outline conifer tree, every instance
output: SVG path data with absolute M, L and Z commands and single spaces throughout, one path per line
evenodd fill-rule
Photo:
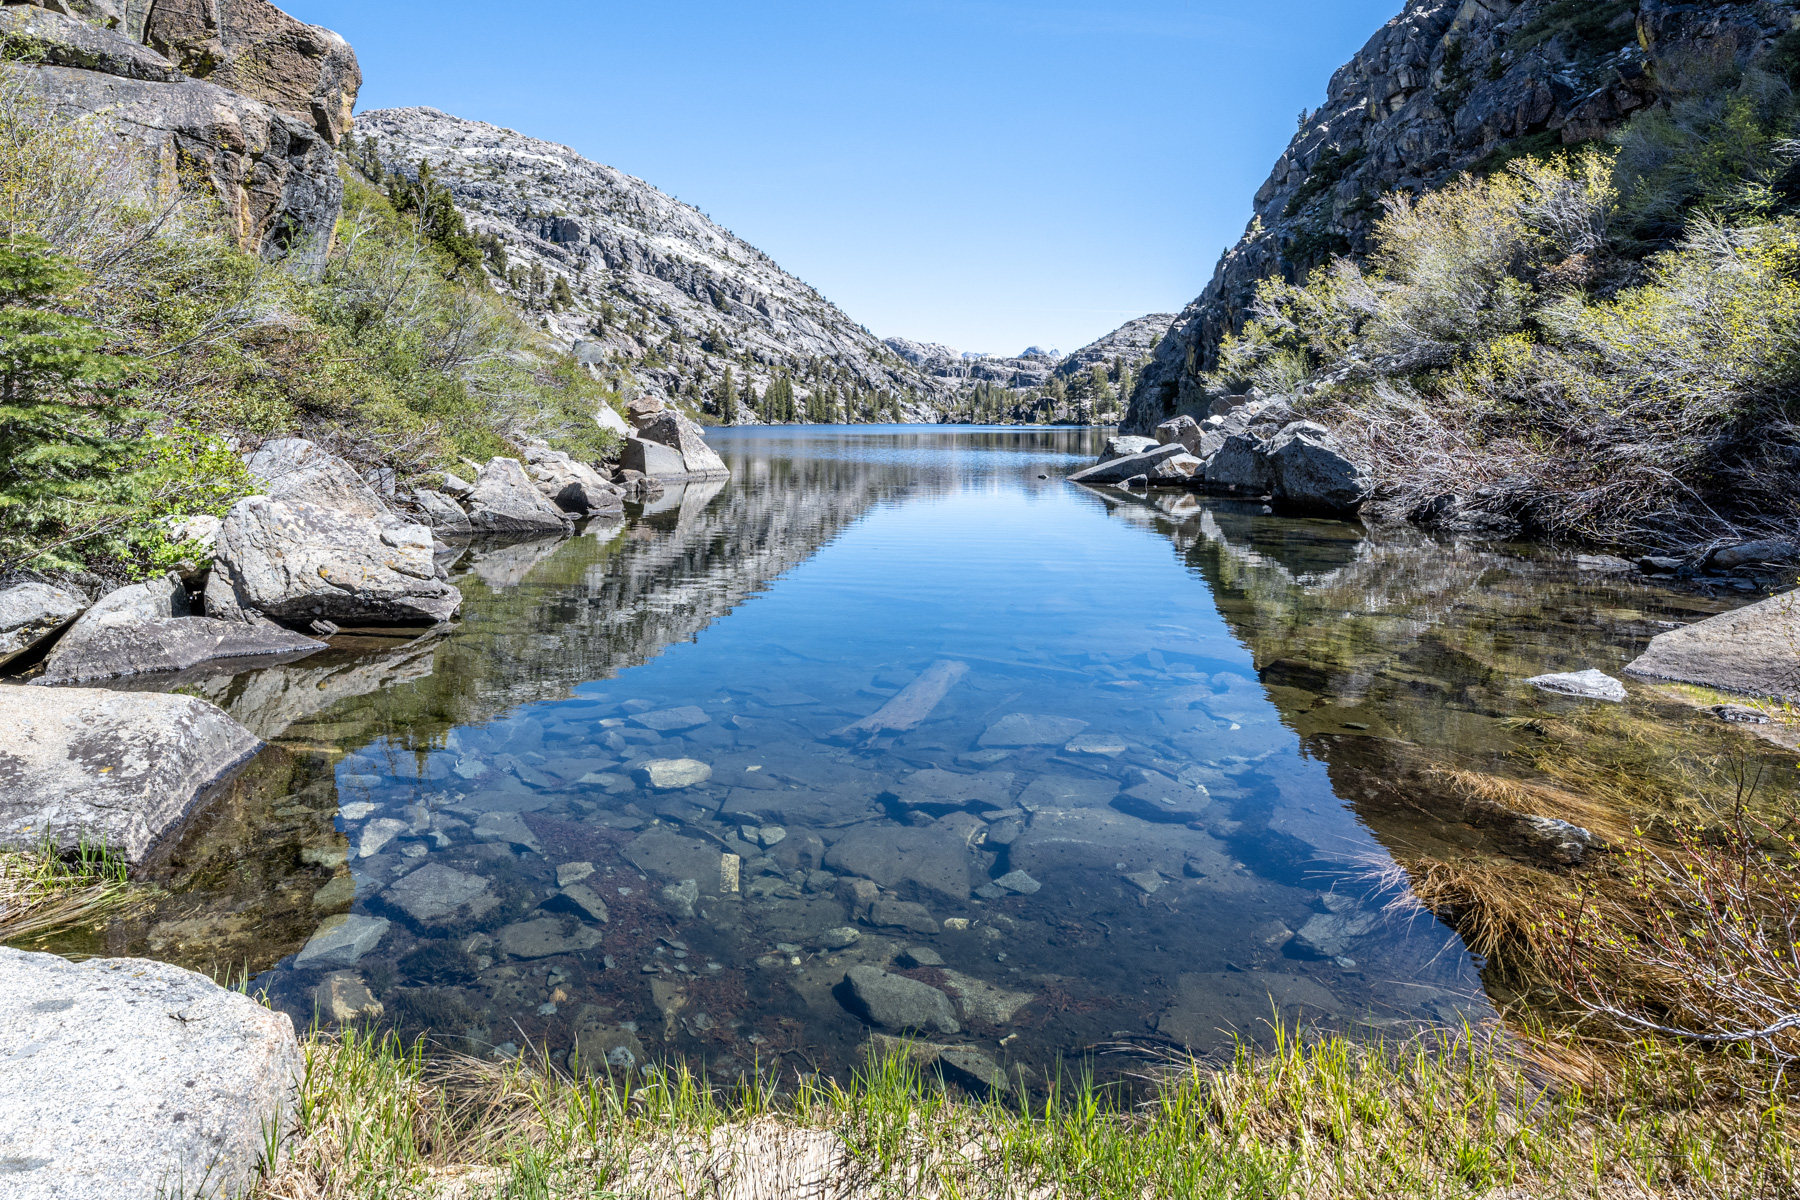
M 116 385 L 126 370 L 126 361 L 103 350 L 104 337 L 89 321 L 57 311 L 54 302 L 81 282 L 81 274 L 40 239 L 16 235 L 0 247 L 0 567 L 77 565 L 66 552 L 71 528 L 100 529 L 110 514 L 127 511 L 136 490 L 132 468 L 142 457 L 147 444 L 127 431 L 133 414 L 121 404 Z
M 731 367 L 727 365 L 717 389 L 717 405 L 722 422 L 727 425 L 735 424 L 737 417 L 737 394 L 733 379 Z

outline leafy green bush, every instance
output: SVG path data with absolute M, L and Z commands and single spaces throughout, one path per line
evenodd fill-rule
M 92 122 L 70 122 L 39 104 L 17 83 L 0 81 L 0 245 L 39 245 L 69 272 L 66 292 L 10 307 L 67 318 L 69 340 L 120 364 L 111 383 L 130 408 L 100 406 L 99 378 L 67 380 L 58 401 L 75 404 L 83 421 L 70 425 L 58 485 L 83 502 L 36 503 L 31 536 L 10 532 L 0 565 L 89 566 L 114 574 L 150 571 L 183 554 L 163 533 L 169 516 L 222 511 L 252 486 L 237 455 L 271 436 L 300 435 L 318 440 L 364 469 L 390 469 L 404 490 L 419 477 L 469 458 L 514 452 L 524 439 L 540 438 L 591 461 L 614 449 L 592 418 L 599 406 L 618 401 L 581 364 L 549 347 L 485 281 L 482 253 L 427 172 L 417 182 L 393 181 L 403 212 L 377 187 L 352 176 L 334 244 L 318 277 L 261 261 L 231 240 L 216 203 L 199 187 L 155 186 L 135 160 L 108 146 Z M 76 462 L 78 438 L 117 439 L 117 452 L 92 442 L 90 463 Z M 103 505 L 101 492 L 128 479 L 136 492 Z
M 1366 267 L 1340 258 L 1302 284 L 1265 281 L 1246 329 L 1224 346 L 1217 385 L 1294 393 L 1374 468 L 1383 488 L 1376 507 L 1395 516 L 1440 510 L 1447 503 L 1515 518 L 1543 532 L 1652 544 L 1680 543 L 1800 518 L 1800 430 L 1795 421 L 1800 382 L 1800 220 L 1786 215 L 1739 224 L 1704 212 L 1691 217 L 1680 243 L 1639 263 L 1620 252 L 1613 224 L 1621 209 L 1613 156 L 1591 151 L 1544 160 L 1524 159 L 1488 180 L 1468 176 L 1424 198 L 1390 197 Z

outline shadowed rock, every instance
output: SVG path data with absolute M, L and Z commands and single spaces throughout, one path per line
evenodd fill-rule
M 216 707 L 192 697 L 97 690 L 0 686 L 0 845 L 23 850 L 48 843 L 69 851 L 84 842 L 98 843 L 136 863 L 154 843 L 185 816 L 196 800 L 250 759 L 263 743 Z

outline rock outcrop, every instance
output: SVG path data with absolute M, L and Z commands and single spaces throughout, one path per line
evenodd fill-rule
M 1242 329 L 1260 281 L 1274 276 L 1297 281 L 1335 254 L 1361 255 L 1368 247 L 1386 193 L 1430 191 L 1485 159 L 1496 161 L 1515 145 L 1538 151 L 1603 137 L 1659 97 L 1659 62 L 1742 62 L 1766 50 L 1793 20 L 1785 6 L 1721 1 L 1681 4 L 1658 0 L 1575 6 L 1562 0 L 1410 0 L 1330 82 L 1325 103 L 1309 115 L 1255 197 L 1253 218 L 1240 243 L 1224 254 L 1203 293 L 1182 312 L 1134 391 L 1123 428 L 1144 433 L 1178 412 L 1204 417 L 1210 400 L 1202 376 L 1215 368 L 1223 337 Z M 1681 69 L 1663 73 L 1679 81 Z
M 47 842 L 69 851 L 86 840 L 138 862 L 162 835 L 180 821 L 199 798 L 249 760 L 262 743 L 215 706 L 189 696 L 79 689 L 0 686 L 0 847 L 35 848 Z
M 514 536 L 564 532 L 572 518 L 540 492 L 520 461 L 497 456 L 482 468 L 467 502 L 469 524 L 478 533 Z
M 155 184 L 170 184 L 183 174 L 198 174 L 218 196 L 239 242 L 270 257 L 297 256 L 303 261 L 323 262 L 341 206 L 342 188 L 334 147 L 347 131 L 361 77 L 353 53 L 338 35 L 297 21 L 263 0 L 166 0 L 153 6 L 138 0 L 45 1 L 39 5 L 9 5 L 0 10 L 0 40 L 28 55 L 7 68 L 26 90 L 67 120 L 94 118 L 111 140 L 133 152 Z
M 1640 677 L 1689 683 L 1752 696 L 1800 702 L 1800 596 L 1791 592 L 1654 637 L 1645 653 L 1627 666 L 1627 672 Z
M 93 959 L 75 964 L 61 957 L 0 947 L 0 1168 L 11 1200 L 151 1200 L 169 1195 L 211 1200 L 249 1191 L 266 1148 L 286 1125 L 304 1064 L 291 1019 L 187 969 L 142 959 Z

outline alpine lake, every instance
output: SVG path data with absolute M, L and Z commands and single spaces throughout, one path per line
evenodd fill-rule
M 1102 430 L 814 425 L 710 432 L 733 477 L 684 487 L 561 539 L 466 548 L 450 571 L 466 598 L 462 621 L 442 631 L 346 631 L 315 655 L 242 672 L 140 683 L 213 699 L 269 746 L 142 869 L 152 895 L 106 924 L 31 942 L 30 949 L 166 959 L 263 994 L 302 1028 L 357 1023 L 477 1057 L 541 1056 L 577 1069 L 644 1072 L 678 1059 L 725 1083 L 752 1071 L 847 1076 L 864 1063 L 871 1037 L 913 1035 L 962 1087 L 1032 1090 L 1071 1067 L 1119 1078 L 1178 1051 L 1215 1057 L 1297 1025 L 1385 1038 L 1488 1019 L 1518 996 L 1410 893 L 1421 864 L 1477 858 L 1555 864 L 1562 850 L 1468 799 L 1468 779 L 1538 780 L 1548 760 L 1678 776 L 1722 745 L 1787 776 L 1794 757 L 1638 681 L 1623 705 L 1558 698 L 1522 682 L 1546 671 L 1621 670 L 1659 632 L 1741 603 L 1548 548 L 1272 514 L 1259 504 L 1166 492 L 1088 491 L 1063 480 L 1101 452 Z M 893 701 L 905 729 L 868 722 Z

